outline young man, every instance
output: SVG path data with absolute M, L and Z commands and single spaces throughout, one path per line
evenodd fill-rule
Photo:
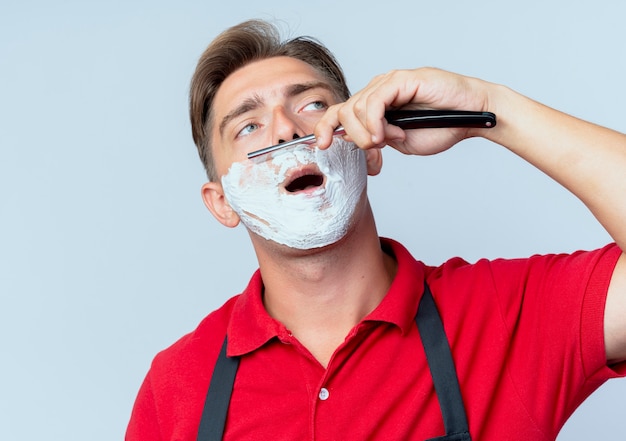
M 378 77 L 350 99 L 342 72 L 327 50 L 309 38 L 281 42 L 274 27 L 253 20 L 234 27 L 219 36 L 202 55 L 191 85 L 191 115 L 193 135 L 210 180 L 202 189 L 203 200 L 216 219 L 229 228 L 244 222 L 260 263 L 247 288 L 205 319 L 196 330 L 157 355 L 139 393 L 127 432 L 127 440 L 270 439 L 360 440 L 495 439 L 551 440 L 578 405 L 608 378 L 626 375 L 626 259 L 620 249 L 626 249 L 626 136 L 564 115 L 500 86 L 434 69 L 395 71 Z M 366 193 L 366 175 L 381 171 L 381 147 L 387 145 L 409 154 L 426 155 L 444 151 L 466 137 L 482 136 L 508 148 L 564 185 L 584 202 L 616 241 L 597 251 L 509 260 L 481 261 L 472 265 L 456 258 L 435 269 L 416 261 L 398 242 L 379 238 Z M 497 114 L 498 124 L 493 129 L 459 128 L 402 131 L 384 120 L 386 109 L 409 108 L 487 111 Z M 302 143 L 261 159 L 247 160 L 248 152 L 298 138 L 314 132 L 317 148 Z M 331 136 L 339 124 L 347 131 L 343 137 Z

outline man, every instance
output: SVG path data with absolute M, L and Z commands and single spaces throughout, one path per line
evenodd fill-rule
M 580 403 L 607 379 L 626 375 L 626 259 L 620 249 L 626 249 L 626 136 L 551 110 L 504 87 L 434 69 L 395 71 L 378 77 L 350 99 L 343 75 L 332 56 L 317 42 L 305 38 L 281 42 L 274 27 L 253 20 L 227 30 L 212 43 L 200 59 L 191 87 L 191 116 L 194 138 L 210 180 L 202 189 L 203 200 L 216 219 L 229 228 L 245 223 L 260 265 L 245 291 L 208 316 L 195 330 L 156 357 L 140 391 L 127 432 L 127 440 L 258 439 L 362 440 L 491 439 L 534 440 L 555 439 L 562 425 Z M 418 262 L 398 242 L 379 238 L 365 188 L 365 176 L 381 171 L 381 147 L 388 145 L 408 154 L 424 155 L 442 152 L 463 139 L 480 135 L 505 147 L 544 171 L 582 199 L 616 242 L 593 252 L 468 263 L 456 258 L 435 269 Z M 409 108 L 490 111 L 499 117 L 496 128 L 455 128 L 403 131 L 384 120 L 386 109 Z M 301 137 L 314 132 L 317 148 L 302 143 L 266 157 L 248 160 L 248 152 Z M 344 126 L 346 136 L 331 136 L 338 125 Z

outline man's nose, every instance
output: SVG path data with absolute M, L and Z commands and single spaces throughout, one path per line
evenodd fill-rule
M 278 108 L 274 110 L 273 127 L 273 131 L 272 135 L 274 144 L 279 144 L 291 140 L 299 138 L 305 135 L 304 132 L 298 124 L 297 118 L 293 115 L 289 114 L 284 108 Z

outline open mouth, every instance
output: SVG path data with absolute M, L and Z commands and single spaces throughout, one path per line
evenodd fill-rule
M 311 189 L 317 188 L 323 185 L 324 181 L 324 175 L 316 168 L 308 168 L 300 170 L 295 173 L 286 181 L 286 185 L 284 185 L 285 190 L 290 193 L 294 193 Z

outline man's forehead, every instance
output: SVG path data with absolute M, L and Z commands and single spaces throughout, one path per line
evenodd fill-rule
M 325 76 L 307 63 L 290 57 L 276 57 L 250 63 L 234 72 L 226 78 L 218 90 L 213 103 L 214 107 L 214 120 L 212 124 L 215 135 L 222 135 L 226 126 L 236 118 L 246 113 L 264 107 L 270 100 L 282 100 L 313 90 L 322 89 L 331 94 L 336 98 L 334 89 Z
M 333 88 L 325 77 L 312 66 L 300 60 L 289 57 L 275 57 L 250 63 L 233 72 L 226 78 L 218 89 L 215 99 L 215 111 L 223 115 L 230 112 L 242 102 L 246 100 L 266 99 L 272 96 L 288 96 L 303 92 L 315 86 L 324 88 L 332 92 Z

